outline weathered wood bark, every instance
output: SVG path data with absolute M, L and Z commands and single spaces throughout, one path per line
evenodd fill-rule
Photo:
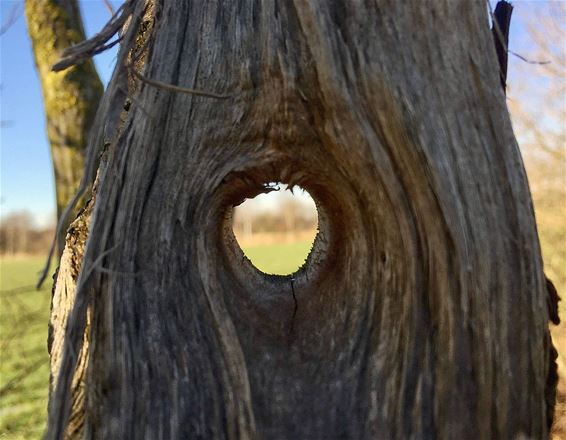
M 49 325 L 48 348 L 50 356 L 50 380 L 49 395 L 51 396 L 56 388 L 58 375 L 64 351 L 65 334 L 68 318 L 75 301 L 75 296 L 78 277 L 81 269 L 86 241 L 88 235 L 94 199 L 92 198 L 71 224 L 66 235 L 66 243 L 56 275 L 56 281 L 53 291 L 51 314 Z M 72 398 L 68 420 L 66 424 L 64 438 L 71 439 L 83 437 L 86 389 L 86 369 L 88 358 L 89 319 L 87 316 L 87 324 L 83 336 L 82 346 L 78 356 L 77 366 L 75 370 L 70 392 Z
M 103 86 L 91 60 L 62 72 L 51 72 L 51 67 L 60 57 L 63 50 L 84 40 L 85 36 L 77 0 L 26 0 L 25 11 L 29 33 L 32 43 L 35 61 L 41 83 L 55 178 L 57 209 L 58 218 L 78 189 L 84 167 L 84 152 L 87 141 L 87 137 L 103 92 Z M 58 241 L 60 253 L 64 248 L 64 234 Z
M 145 84 L 138 91 L 117 144 L 110 147 L 107 171 L 101 177 L 73 311 L 69 317 L 57 388 L 51 399 L 48 438 L 59 438 L 66 429 L 73 394 L 72 379 L 87 364 L 85 435 L 89 438 L 545 438 L 550 405 L 545 399 L 550 351 L 545 281 L 527 181 L 506 108 L 485 5 L 481 2 L 435 2 L 179 1 L 158 0 L 156 29 L 151 39 L 144 75 L 156 81 L 232 95 L 232 99 L 220 100 L 181 94 Z M 303 186 L 318 202 L 320 231 L 307 263 L 293 278 L 261 274 L 243 257 L 230 229 L 232 207 L 272 180 Z M 77 355 L 83 347 L 88 312 L 91 320 L 87 361 L 77 367 Z

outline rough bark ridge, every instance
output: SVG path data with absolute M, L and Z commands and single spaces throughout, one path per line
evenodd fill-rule
M 139 90 L 100 185 L 74 308 L 69 320 L 59 382 L 50 405 L 49 437 L 58 438 L 65 428 L 72 398 L 71 384 L 89 310 L 92 314 L 86 392 L 86 437 L 91 438 L 514 438 L 547 436 L 545 392 L 549 354 L 545 282 L 528 185 L 507 112 L 484 2 L 427 2 L 361 1 L 355 2 L 159 0 L 157 5 L 159 24 L 151 43 L 144 76 L 166 83 L 233 95 L 229 101 L 173 93 L 145 84 Z M 319 208 L 320 232 L 308 261 L 292 279 L 298 306 L 296 316 L 290 277 L 267 276 L 255 270 L 243 256 L 230 230 L 231 208 L 271 180 L 299 184 L 313 195 Z
M 78 6 L 76 0 L 26 0 L 26 15 L 28 30 L 33 46 L 35 61 L 41 83 L 55 178 L 58 218 L 62 215 L 63 211 L 78 189 L 84 167 L 84 152 L 87 142 L 87 137 L 103 92 L 102 84 L 91 60 L 62 72 L 51 72 L 51 67 L 60 57 L 63 50 L 84 40 L 85 36 Z M 58 241 L 59 253 L 63 252 L 64 234 Z

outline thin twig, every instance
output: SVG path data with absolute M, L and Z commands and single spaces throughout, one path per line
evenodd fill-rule
M 94 50 L 92 56 L 97 55 L 113 47 L 122 41 L 122 37 L 118 37 L 117 39 Z
M 547 65 L 553 63 L 549 60 L 541 61 L 537 61 L 531 60 L 520 54 L 509 49 L 508 44 L 508 38 L 505 38 L 498 22 L 492 9 L 490 2 L 488 1 L 488 5 L 490 14 L 492 21 L 492 30 L 494 33 L 494 38 L 496 35 L 498 41 L 506 52 L 511 54 L 525 62 L 529 64 L 536 65 Z M 497 50 L 497 42 L 496 44 L 496 52 Z M 505 74 L 506 77 L 506 71 Z
M 128 98 L 130 107 L 127 111 L 131 111 L 132 107 L 135 106 L 140 110 L 142 114 L 148 118 L 153 118 L 156 116 L 150 110 L 144 107 L 141 103 L 134 95 L 129 95 Z M 128 90 L 122 89 L 123 92 L 127 95 Z
M 100 265 L 103 259 L 108 255 L 116 250 L 120 246 L 121 242 L 119 242 L 111 248 L 104 251 L 100 253 L 96 259 L 92 263 L 92 264 L 84 274 L 84 278 L 81 275 L 80 286 L 77 286 L 77 291 L 79 290 L 78 288 L 85 284 L 88 280 L 95 270 L 100 269 Z M 86 270 L 86 264 L 85 267 Z
M 110 269 L 100 266 L 99 266 L 94 269 L 102 273 L 110 275 L 115 275 L 126 276 L 135 277 L 139 275 L 140 274 L 136 272 L 132 272 L 120 271 Z
M 140 73 L 132 66 L 128 64 L 127 68 L 132 72 L 132 74 L 136 77 L 143 82 L 149 85 L 166 90 L 176 92 L 199 96 L 200 96 L 218 99 L 228 99 L 232 97 L 232 95 L 226 95 L 194 89 L 186 88 L 178 86 L 147 78 L 147 77 Z
M 91 266 L 87 270 L 85 262 L 81 271 L 81 275 L 78 281 L 76 288 L 76 295 L 82 290 L 92 274 L 97 270 L 105 257 L 114 251 L 120 246 L 121 242 L 119 242 L 111 248 L 104 251 L 100 253 L 97 258 L 93 261 Z M 71 359 L 75 362 L 78 358 L 77 352 L 72 341 L 66 344 L 66 346 L 70 352 Z M 77 307 L 75 302 L 75 304 L 75 310 Z
M 544 65 L 551 64 L 551 61 L 536 61 L 530 60 L 523 56 L 513 51 L 509 50 L 508 51 L 508 52 L 525 62 L 529 64 L 538 65 Z
M 115 13 L 114 9 L 112 5 L 109 0 L 103 0 L 103 2 L 106 7 L 109 11 L 111 15 L 114 15 Z
M 7 296 L 16 295 L 21 293 L 32 292 L 35 290 L 36 286 L 34 285 L 24 285 L 26 286 L 21 286 L 16 288 L 3 290 L 0 290 L 0 295 L 3 296 Z
M 40 273 L 38 281 L 36 285 L 36 289 L 40 289 L 48 275 L 52 260 L 57 244 L 57 238 L 62 231 L 71 213 L 78 201 L 86 191 L 87 185 L 83 180 L 79 189 L 67 206 L 59 219 L 56 229 L 55 237 L 50 247 L 46 263 L 43 269 Z
M 5 396 L 9 392 L 17 385 L 26 378 L 32 373 L 42 366 L 47 364 L 47 360 L 42 358 L 38 360 L 24 369 L 17 375 L 5 384 L 0 390 L 0 397 Z

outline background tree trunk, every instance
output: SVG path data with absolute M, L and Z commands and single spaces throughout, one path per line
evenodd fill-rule
M 157 24 L 149 46 L 144 76 L 164 83 L 232 95 L 225 100 L 181 94 L 147 84 L 140 87 L 117 143 L 109 148 L 107 169 L 102 173 L 74 305 L 68 321 L 57 386 L 50 402 L 49 438 L 59 438 L 68 426 L 70 408 L 76 399 L 72 378 L 86 370 L 85 434 L 89 438 L 521 438 L 543 438 L 548 434 L 546 392 L 550 351 L 545 281 L 528 185 L 506 107 L 485 6 L 483 2 L 349 2 L 207 1 L 156 1 Z M 273 181 L 301 185 L 317 201 L 320 231 L 306 265 L 291 277 L 269 276 L 257 271 L 243 255 L 231 230 L 232 207 Z
M 103 86 L 91 60 L 71 68 L 63 72 L 54 72 L 50 69 L 60 58 L 63 50 L 84 40 L 85 36 L 77 0 L 26 0 L 25 12 L 28 26 L 28 30 L 32 43 L 36 65 L 41 83 L 55 178 L 57 206 L 57 214 L 60 218 L 63 211 L 78 190 L 84 167 L 84 153 L 88 136 L 103 90 Z M 58 239 L 59 253 L 64 249 L 64 234 Z

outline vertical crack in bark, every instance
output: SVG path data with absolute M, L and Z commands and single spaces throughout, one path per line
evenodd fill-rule
M 292 275 L 290 278 L 290 284 L 291 292 L 294 304 L 293 311 L 291 318 L 289 333 L 289 346 L 292 342 L 294 325 L 298 309 L 298 305 L 297 298 L 295 293 L 294 284 L 294 278 Z M 308 270 L 304 272 L 306 274 Z

